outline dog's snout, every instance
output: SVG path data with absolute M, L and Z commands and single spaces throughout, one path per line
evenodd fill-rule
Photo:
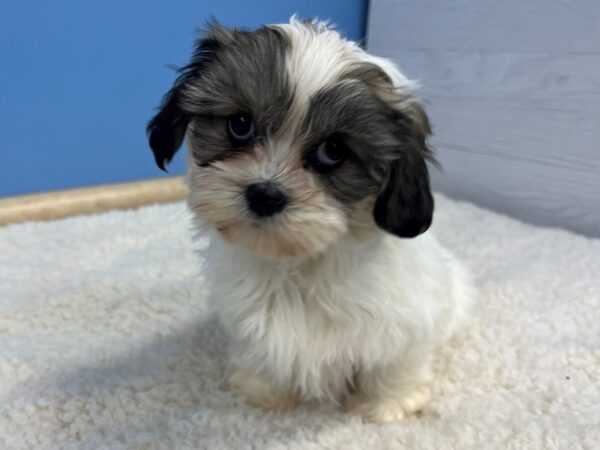
M 245 196 L 249 209 L 259 217 L 265 217 L 274 215 L 282 211 L 285 207 L 287 203 L 287 199 L 284 193 L 274 184 L 268 181 L 266 182 L 259 182 L 248 185 L 246 189 Z

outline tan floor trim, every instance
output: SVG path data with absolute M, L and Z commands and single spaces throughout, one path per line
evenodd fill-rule
M 154 203 L 167 203 L 183 200 L 186 195 L 186 188 L 181 177 L 170 177 L 143 181 L 108 185 L 51 192 L 5 198 L 0 198 L 0 225 L 30 221 L 41 221 L 62 218 L 75 215 L 95 213 L 116 209 L 131 209 Z

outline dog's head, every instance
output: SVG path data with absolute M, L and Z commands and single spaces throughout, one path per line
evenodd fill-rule
M 261 257 L 309 256 L 321 252 L 350 231 L 354 224 L 367 222 L 399 237 L 413 237 L 427 230 L 432 220 L 433 204 L 426 161 L 432 157 L 425 141 L 430 132 L 427 116 L 414 94 L 414 84 L 403 76 L 391 62 L 370 55 L 326 25 L 315 22 L 300 22 L 293 19 L 290 24 L 266 26 L 253 31 L 229 29 L 213 24 L 198 42 L 189 64 L 182 68 L 172 88 L 164 97 L 160 109 L 148 126 L 150 144 L 159 167 L 164 169 L 187 136 L 190 153 L 189 176 L 191 210 L 202 222 L 213 227 L 228 241 L 242 246 Z

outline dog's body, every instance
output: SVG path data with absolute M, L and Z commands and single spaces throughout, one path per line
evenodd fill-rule
M 395 420 L 421 408 L 429 398 L 429 355 L 463 319 L 473 297 L 470 283 L 459 263 L 429 234 L 417 237 L 430 226 L 433 206 L 425 160 L 432 158 L 424 140 L 430 132 L 427 117 L 413 93 L 414 87 L 389 61 L 371 56 L 323 24 L 292 20 L 290 24 L 270 26 L 251 32 L 212 27 L 198 45 L 191 63 L 186 66 L 149 126 L 150 140 L 158 165 L 164 167 L 180 145 L 187 130 L 190 148 L 189 205 L 202 232 L 209 234 L 211 242 L 205 253 L 207 279 L 211 285 L 211 302 L 232 339 L 230 388 L 245 395 L 252 403 L 268 408 L 291 408 L 298 398 L 330 399 L 377 421 Z
M 235 369 L 230 386 L 266 408 L 287 407 L 291 395 L 345 402 L 349 394 L 360 389 L 386 393 L 374 404 L 363 405 L 366 414 L 374 420 L 397 418 L 423 405 L 394 405 L 394 393 L 410 399 L 416 394 L 427 395 L 426 386 L 429 379 L 428 360 L 430 353 L 461 321 L 471 299 L 468 280 L 460 265 L 429 233 L 412 240 L 402 240 L 376 231 L 368 236 L 349 236 L 322 255 L 303 261 L 282 261 L 258 259 L 214 236 L 206 252 L 207 280 L 211 280 L 212 305 L 232 339 L 232 363 Z

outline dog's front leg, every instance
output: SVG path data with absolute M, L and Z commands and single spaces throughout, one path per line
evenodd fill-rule
M 399 420 L 421 410 L 432 399 L 428 385 L 431 379 L 431 373 L 429 367 L 429 353 L 412 352 L 401 359 L 401 362 L 389 364 L 360 371 L 357 375 L 355 391 L 347 397 L 344 406 L 346 411 L 353 411 L 371 421 L 380 423 Z
M 292 392 L 287 392 L 283 390 L 270 381 L 267 376 L 250 370 L 241 368 L 234 365 L 227 379 L 226 388 L 237 394 L 244 396 L 248 404 L 260 407 L 266 410 L 274 410 L 281 411 L 292 410 L 297 406 L 298 396 Z

